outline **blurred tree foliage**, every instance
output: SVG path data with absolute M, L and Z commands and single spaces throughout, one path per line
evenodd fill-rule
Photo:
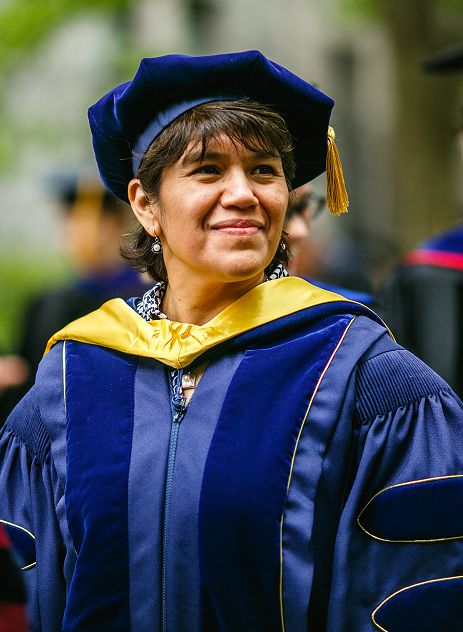
M 0 94 L 0 117 L 2 121 L 0 128 L 0 169 L 7 167 L 18 135 L 28 133 L 36 139 L 48 132 L 44 128 L 37 127 L 32 130 L 26 130 L 22 124 L 20 129 L 16 129 L 5 107 L 4 99 L 8 89 L 8 79 L 21 65 L 26 63 L 43 42 L 65 23 L 82 15 L 104 15 L 105 19 L 113 22 L 120 35 L 127 31 L 131 16 L 130 9 L 136 4 L 136 0 L 55 0 L 0 0 L 0 78 L 5 89 Z M 124 45 L 124 60 L 118 58 L 114 59 L 115 74 L 130 61 L 137 58 L 137 54 L 130 45 Z
M 422 70 L 423 59 L 435 52 L 462 40 L 463 18 L 463 5 L 461 0 L 343 0 L 344 12 L 358 19 L 374 20 L 381 24 L 390 41 L 394 83 L 395 117 L 394 143 L 395 149 L 393 189 L 395 200 L 394 219 L 399 247 L 404 250 L 431 234 L 454 222 L 457 218 L 454 179 L 456 148 L 451 132 L 455 125 L 463 80 L 463 76 L 427 75 Z
M 345 13 L 363 19 L 380 19 L 384 14 L 387 9 L 388 2 L 381 0 L 343 0 L 342 5 Z M 440 0 L 436 2 L 433 0 L 419 0 L 415 2 L 409 2 L 413 8 L 426 11 L 426 5 L 433 5 L 438 6 L 445 11 L 453 12 L 460 15 L 462 11 L 462 4 L 461 0 Z M 407 4 L 405 2 L 401 4 Z
M 137 0 L 81 0 L 77 2 L 73 0 L 1 0 L 0 5 L 0 69 L 2 73 L 12 71 L 18 63 L 31 52 L 33 48 L 42 42 L 42 40 L 65 21 L 79 14 L 91 12 L 104 12 L 116 19 L 134 4 Z
M 0 168 L 11 166 L 11 158 L 18 134 L 27 135 L 43 143 L 51 130 L 40 127 L 29 127 L 23 121 L 19 130 L 10 119 L 3 100 L 7 91 L 8 79 L 22 64 L 26 64 L 37 49 L 65 23 L 82 15 L 104 15 L 105 19 L 113 22 L 120 35 L 130 30 L 131 10 L 137 0 L 0 0 L 0 76 L 4 89 L 0 95 Z M 32 295 L 69 277 L 69 270 L 60 256 L 43 256 L 39 262 L 33 257 L 29 260 L 26 253 L 15 252 L 1 252 L 0 259 L 0 353 L 13 351 L 16 345 L 19 328 L 22 323 L 23 308 Z M 124 59 L 117 57 L 114 61 L 114 74 L 119 75 L 128 64 L 139 58 L 131 46 L 123 42 Z

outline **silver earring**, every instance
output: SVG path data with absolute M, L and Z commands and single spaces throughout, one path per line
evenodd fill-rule
M 287 250 L 286 249 L 286 245 L 285 243 L 281 238 L 280 243 L 280 249 L 283 251 Z
M 161 254 L 163 249 L 162 248 L 162 244 L 158 236 L 156 234 L 153 239 L 153 242 L 151 246 L 151 251 L 156 255 Z

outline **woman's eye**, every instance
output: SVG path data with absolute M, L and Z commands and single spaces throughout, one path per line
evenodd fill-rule
M 275 170 L 272 166 L 268 165 L 260 165 L 255 168 L 254 172 L 258 174 L 259 175 L 275 175 Z
M 210 175 L 214 175 L 219 173 L 219 171 L 217 167 L 213 165 L 204 165 L 195 170 L 195 173 L 205 174 Z

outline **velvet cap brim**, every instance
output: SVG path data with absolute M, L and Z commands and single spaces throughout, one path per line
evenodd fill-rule
M 195 103 L 221 100 L 223 95 L 236 95 L 237 99 L 244 97 L 270 106 L 284 117 L 295 143 L 296 174 L 292 185 L 296 187 L 308 182 L 325 171 L 327 148 L 327 131 L 334 100 L 278 64 L 268 59 L 257 50 L 208 56 L 171 55 L 143 59 L 133 80 L 113 89 L 88 110 L 96 160 L 102 181 L 109 190 L 122 200 L 127 201 L 127 185 L 134 176 L 134 159 L 137 166 L 137 152 L 145 151 L 154 138 L 173 120 L 170 113 L 174 112 L 174 119 Z M 155 129 L 153 139 L 146 133 L 150 129 Z M 164 121 L 160 126 L 156 121 Z

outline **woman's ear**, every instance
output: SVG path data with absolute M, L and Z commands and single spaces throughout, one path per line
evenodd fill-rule
M 140 180 L 136 178 L 131 180 L 128 185 L 128 198 L 133 211 L 138 220 L 148 234 L 153 237 L 159 235 L 160 227 L 158 219 L 158 205 L 150 201 L 145 193 Z

